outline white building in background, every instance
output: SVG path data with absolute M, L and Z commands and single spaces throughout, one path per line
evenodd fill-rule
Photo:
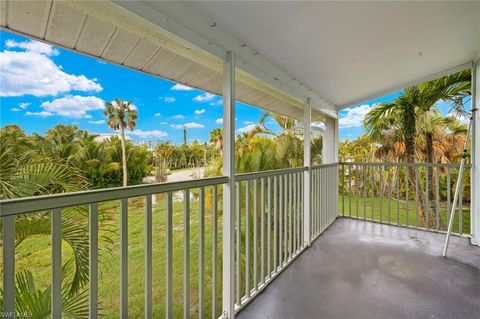
M 102 142 L 106 140 L 108 140 L 114 137 L 116 137 L 120 138 L 120 134 L 112 133 L 94 133 L 94 135 L 97 135 L 94 140 L 98 142 Z M 125 135 L 125 139 L 128 141 L 132 141 L 134 140 L 127 135 Z

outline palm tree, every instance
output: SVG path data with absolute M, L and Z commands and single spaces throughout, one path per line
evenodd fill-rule
M 432 163 L 434 159 L 434 141 L 436 108 L 437 102 L 442 101 L 452 101 L 456 112 L 463 112 L 463 98 L 470 94 L 470 71 L 466 70 L 461 72 L 406 89 L 394 102 L 380 104 L 369 112 L 365 118 L 364 123 L 367 132 L 374 140 L 383 143 L 389 138 L 401 142 L 396 147 L 404 146 L 403 154 L 399 159 L 404 159 L 408 164 L 416 161 L 417 139 L 422 132 L 425 138 L 425 155 L 427 162 Z M 433 171 L 431 167 L 427 167 L 427 174 L 429 178 L 429 194 L 425 194 L 430 198 L 434 197 L 434 186 Z M 413 170 L 407 168 L 408 174 L 413 183 L 415 177 Z M 421 216 L 424 223 L 426 216 Z M 428 219 L 433 222 L 433 218 Z
M 138 116 L 136 109 L 132 105 L 131 101 L 123 101 L 117 98 L 112 102 L 105 102 L 105 109 L 104 113 L 108 120 L 108 126 L 114 130 L 119 130 L 120 134 L 122 154 L 122 164 L 123 182 L 123 186 L 127 186 L 127 162 L 126 157 L 125 134 L 125 129 L 127 128 L 133 131 L 136 125 L 136 121 Z
M 209 141 L 214 145 L 215 149 L 219 150 L 220 152 L 223 148 L 223 132 L 221 128 L 216 128 L 210 132 L 210 137 Z

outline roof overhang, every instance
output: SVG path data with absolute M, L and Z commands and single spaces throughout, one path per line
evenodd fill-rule
M 227 52 L 211 43 L 212 50 L 207 50 L 182 32 L 182 25 L 175 23 L 174 32 L 167 30 L 158 21 L 172 22 L 172 19 L 153 9 L 146 10 L 142 15 L 132 9 L 137 5 L 141 8 L 145 8 L 141 2 L 126 2 L 120 4 L 134 6 L 130 10 L 109 1 L 49 1 L 1 1 L 0 25 L 6 30 L 23 35 L 142 72 L 167 79 L 206 91 L 221 95 L 223 80 L 223 63 Z M 269 81 L 268 72 L 261 72 L 238 58 L 237 67 L 236 97 L 240 101 L 294 118 L 301 119 L 306 98 L 299 92 L 280 85 L 273 80 Z M 314 104 L 314 115 L 317 119 L 327 115 L 336 116 L 335 105 L 330 105 L 324 110 Z
M 153 1 L 2 1 L 0 23 L 3 28 L 140 71 L 218 94 L 222 93 L 222 65 L 228 51 L 235 52 L 237 60 L 237 100 L 298 119 L 302 119 L 304 102 L 309 98 L 316 117 L 328 115 L 336 118 L 338 110 L 468 66 L 480 56 L 480 2 L 367 2 L 209 1 L 175 2 Z

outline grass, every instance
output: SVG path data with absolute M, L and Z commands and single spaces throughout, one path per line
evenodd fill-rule
M 99 240 L 100 255 L 99 260 L 99 298 L 102 315 L 106 318 L 119 318 L 120 267 L 119 206 L 117 202 L 102 203 L 99 208 L 99 219 L 107 220 L 100 225 Z M 128 298 L 129 318 L 144 318 L 144 215 L 142 198 L 129 199 L 128 226 Z M 165 316 L 166 258 L 166 207 L 164 196 L 157 194 L 159 201 L 153 207 L 153 314 L 156 318 Z M 16 270 L 29 270 L 33 272 L 38 289 L 44 289 L 49 286 L 51 279 L 51 252 L 49 236 L 34 236 L 20 244 L 16 250 Z M 173 317 L 183 317 L 183 275 L 184 233 L 183 202 L 173 201 Z M 190 317 L 198 317 L 198 308 L 199 212 L 198 201 L 190 201 L 190 284 L 189 288 L 190 304 Z M 205 314 L 209 316 L 212 312 L 212 210 L 207 206 L 205 217 Z M 218 254 L 217 305 L 216 316 L 220 316 L 221 298 L 221 241 L 222 235 L 220 219 L 218 225 Z M 65 241 L 63 245 L 62 258 L 64 264 L 72 255 L 72 251 Z
M 386 198 L 372 197 L 361 197 L 351 196 L 347 193 L 343 195 L 339 193 L 339 216 L 344 216 L 370 220 L 387 223 L 416 227 L 420 227 L 421 223 L 415 205 L 415 200 L 410 199 L 408 202 L 404 199 L 399 200 Z M 462 213 L 460 214 L 457 206 L 455 217 L 452 229 L 452 233 L 470 234 L 470 205 L 464 203 L 462 207 Z M 435 226 L 430 228 L 432 230 L 446 231 L 448 226 L 448 221 L 447 217 L 450 212 L 450 206 L 447 206 L 447 202 L 439 202 L 438 218 L 435 219 Z M 463 226 L 459 229 L 459 225 Z

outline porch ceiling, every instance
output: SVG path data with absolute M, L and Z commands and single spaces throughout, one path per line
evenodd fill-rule
M 18 33 L 136 70 L 220 95 L 222 94 L 223 75 L 222 74 L 223 62 L 221 58 L 194 46 L 182 40 L 140 17 L 110 2 L 92 1 L 7 1 L 1 0 L 0 25 L 6 30 Z M 303 117 L 303 100 L 270 85 L 241 69 L 237 69 L 237 100 L 298 119 Z M 318 118 L 324 116 L 317 109 L 313 115 Z
M 422 1 L 416 2 L 373 2 L 354 1 L 348 2 L 324 1 L 190 1 L 188 6 L 254 50 L 284 70 L 327 100 L 340 107 L 347 107 L 403 88 L 420 80 L 424 80 L 478 59 L 480 51 L 480 1 L 464 2 L 451 1 L 447 2 Z M 178 4 L 150 3 L 151 6 L 182 19 Z

